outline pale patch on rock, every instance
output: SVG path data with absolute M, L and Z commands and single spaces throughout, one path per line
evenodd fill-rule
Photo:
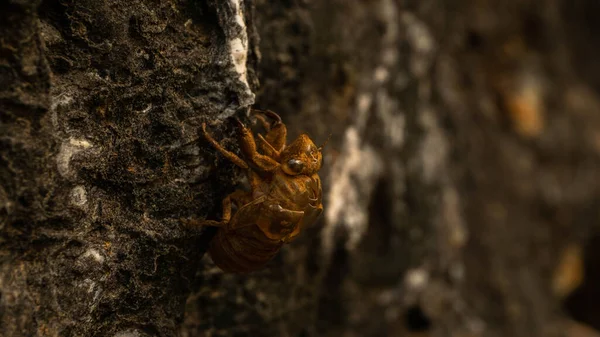
M 114 337 L 141 337 L 145 335 L 140 333 L 139 330 L 135 329 L 129 329 L 127 330 L 121 331 L 115 334 Z
M 420 166 L 424 181 L 429 184 L 436 182 L 445 173 L 441 171 L 445 166 L 447 154 L 447 142 L 440 126 L 432 110 L 425 107 L 420 112 L 419 121 L 421 125 L 426 132 L 424 139 L 421 145 L 421 151 Z
M 75 101 L 72 96 L 65 93 L 61 93 L 51 98 L 50 110 L 51 114 L 51 121 L 53 126 L 55 130 L 59 130 L 59 125 L 57 108 L 67 106 L 68 106 Z
M 405 278 L 405 285 L 413 291 L 420 291 L 424 289 L 427 285 L 429 280 L 429 275 L 427 271 L 423 269 L 412 269 L 407 272 Z
M 410 71 L 419 78 L 425 76 L 433 61 L 436 44 L 434 38 L 426 24 L 413 14 L 409 12 L 404 12 L 401 17 L 401 21 L 406 31 L 406 37 L 413 49 L 414 54 L 410 59 Z
M 103 255 L 97 250 L 93 248 L 89 248 L 82 256 L 83 257 L 90 257 L 92 258 L 99 263 L 104 263 L 105 259 Z
M 87 203 L 87 194 L 84 186 L 80 185 L 78 185 L 72 189 L 70 194 L 71 198 L 71 202 L 75 205 L 79 207 L 85 208 L 85 207 Z
M 390 98 L 389 94 L 384 90 L 378 90 L 376 97 L 377 101 L 377 114 L 383 123 L 383 131 L 386 137 L 387 143 L 392 147 L 400 149 L 404 145 L 405 133 L 405 114 L 400 113 L 400 109 L 397 105 L 397 101 Z
M 58 171 L 63 177 L 71 177 L 73 172 L 70 172 L 70 161 L 73 156 L 77 153 L 93 146 L 90 142 L 84 139 L 78 139 L 72 138 L 65 142 L 61 146 L 58 154 L 56 158 Z

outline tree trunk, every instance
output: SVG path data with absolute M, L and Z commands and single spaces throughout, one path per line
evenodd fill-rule
M 457 1 L 239 0 L 221 1 L 11 0 L 0 6 L 0 336 L 519 336 L 598 336 L 600 313 L 598 227 L 600 216 L 600 81 L 598 27 L 593 16 L 600 8 L 595 1 Z M 324 150 L 323 186 L 325 211 L 319 221 L 283 250 L 264 270 L 247 275 L 223 274 L 204 253 L 216 229 L 189 230 L 178 221 L 183 217 L 220 219 L 222 198 L 236 189 L 242 173 L 201 138 L 200 125 L 205 121 L 214 137 L 236 152 L 234 115 L 247 121 L 247 111 L 256 101 L 256 107 L 278 111 L 289 128 L 289 140 L 306 131 L 319 145 L 332 135 Z

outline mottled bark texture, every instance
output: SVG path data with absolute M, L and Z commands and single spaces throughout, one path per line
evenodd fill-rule
M 598 4 L 595 0 L 489 1 L 208 0 L 136 1 L 98 0 L 9 1 L 0 3 L 0 336 L 471 336 L 592 336 L 600 326 L 600 250 L 598 246 L 600 211 L 600 89 Z M 232 114 L 245 119 L 248 106 L 255 105 L 280 112 L 293 137 L 306 130 L 318 144 L 332 135 L 324 153 L 325 212 L 318 223 L 280 253 L 265 270 L 245 276 L 222 274 L 204 253 L 215 229 L 188 230 L 177 221 L 181 217 L 219 218 L 221 199 L 239 183 L 240 172 L 199 137 L 199 127 L 205 120 L 216 137 L 235 150 Z

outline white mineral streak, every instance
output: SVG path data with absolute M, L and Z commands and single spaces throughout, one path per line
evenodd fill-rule
M 362 132 L 366 126 L 367 119 L 369 115 L 369 109 L 371 108 L 373 101 L 372 95 L 368 94 L 362 94 L 358 96 L 357 103 L 357 109 L 358 113 L 355 122 L 356 129 Z
M 247 63 L 249 44 L 244 14 L 242 6 L 241 7 L 242 0 L 230 0 L 230 4 L 233 11 L 234 24 L 240 27 L 237 29 L 225 29 L 229 43 L 229 49 L 231 61 L 233 64 L 235 72 L 239 75 L 238 78 L 245 88 L 245 92 L 240 99 L 240 105 L 243 107 L 247 107 L 253 104 L 255 96 L 250 87 L 247 77 Z M 225 109 L 216 119 L 223 119 L 229 117 L 234 114 L 238 107 L 237 106 Z
M 421 142 L 418 159 L 415 163 L 425 183 L 441 186 L 441 201 L 438 206 L 434 220 L 439 228 L 438 247 L 442 253 L 440 262 L 448 271 L 455 281 L 460 281 L 464 274 L 464 268 L 459 255 L 469 235 L 462 215 L 462 209 L 460 198 L 452 180 L 447 171 L 448 167 L 449 142 L 443 128 L 440 124 L 435 106 L 429 104 L 431 100 L 431 82 L 429 72 L 433 66 L 436 48 L 435 40 L 428 28 L 419 18 L 406 11 L 401 17 L 401 22 L 406 33 L 406 38 L 413 51 L 409 60 L 409 68 L 413 76 L 419 79 L 418 98 L 418 121 L 424 132 L 424 136 Z M 415 280 L 406 279 L 408 283 Z
M 425 136 L 421 144 L 419 153 L 421 154 L 420 167 L 425 182 L 429 184 L 436 182 L 446 173 L 441 171 L 445 168 L 445 163 L 447 159 L 447 153 L 446 140 L 443 131 L 439 125 L 438 121 L 431 109 L 423 107 L 420 112 L 419 121 L 425 132 Z
M 459 248 L 466 244 L 467 238 L 467 232 L 464 226 L 464 220 L 462 216 L 460 204 L 460 198 L 457 191 L 453 186 L 450 186 L 444 190 L 442 196 L 442 207 L 441 218 L 440 220 L 448 224 L 450 229 L 450 233 L 448 233 L 447 239 L 453 247 Z M 459 270 L 455 270 L 458 274 Z
M 383 170 L 383 163 L 375 151 L 368 145 L 361 146 L 361 140 L 357 128 L 349 127 L 346 131 L 343 149 L 339 159 L 335 163 L 332 168 L 330 181 L 332 182 L 328 195 L 329 204 L 325 215 L 327 224 L 324 230 L 323 250 L 327 253 L 332 251 L 334 234 L 337 226 L 345 226 L 349 237 L 345 247 L 352 252 L 366 231 L 368 226 L 368 203 L 364 201 L 368 199 L 375 185 L 374 183 Z
M 410 60 L 410 69 L 414 76 L 421 79 L 418 91 L 419 99 L 419 112 L 418 121 L 424 132 L 419 151 L 420 155 L 415 163 L 421 173 L 423 181 L 428 184 L 441 186 L 441 199 L 435 220 L 439 227 L 438 231 L 442 234 L 439 239 L 439 249 L 444 252 L 441 262 L 448 270 L 455 280 L 461 279 L 464 272 L 458 255 L 467 238 L 468 234 L 462 215 L 462 208 L 458 194 L 451 179 L 446 171 L 448 167 L 449 142 L 439 121 L 435 107 L 429 104 L 431 100 L 431 84 L 428 73 L 433 64 L 435 49 L 435 42 L 425 24 L 420 21 L 413 14 L 407 13 L 401 17 L 406 31 L 407 39 L 415 51 Z
M 254 96 L 250 89 L 247 79 L 247 66 L 248 44 L 247 27 L 245 23 L 244 14 L 240 4 L 241 0 L 230 0 L 234 10 L 235 21 L 241 29 L 240 30 L 239 36 L 231 37 L 229 42 L 230 46 L 231 58 L 236 71 L 239 75 L 239 80 L 244 84 L 249 95 Z
M 348 234 L 347 249 L 352 251 L 367 230 L 368 222 L 368 203 L 365 203 L 374 188 L 374 183 L 383 170 L 382 160 L 372 148 L 366 144 L 361 146 L 361 135 L 366 127 L 366 123 L 372 104 L 372 97 L 366 94 L 358 96 L 357 105 L 357 117 L 354 126 L 350 126 L 345 133 L 343 148 L 338 159 L 332 167 L 330 176 L 331 186 L 328 195 L 329 204 L 325 213 L 326 223 L 323 234 L 323 248 L 326 257 L 333 249 L 333 240 L 337 226 L 345 226 Z
M 380 9 L 380 14 L 386 26 L 385 35 L 382 37 L 383 49 L 381 61 L 383 67 L 390 67 L 396 65 L 398 58 L 398 48 L 397 48 L 399 36 L 398 11 L 397 4 L 392 0 L 383 0 Z
M 234 65 L 236 70 L 240 75 L 239 79 L 247 86 L 248 86 L 246 75 L 247 69 L 246 70 L 247 50 L 247 46 L 241 41 L 243 40 L 239 38 L 235 38 L 230 41 L 231 54 Z
M 70 138 L 69 141 L 63 142 L 58 153 L 56 158 L 58 171 L 63 177 L 67 177 L 71 176 L 69 167 L 72 156 L 79 152 L 89 148 L 93 146 L 90 142 L 85 139 L 80 139 Z
M 405 114 L 400 113 L 400 109 L 397 105 L 397 99 L 391 98 L 386 90 L 382 88 L 383 89 L 378 90 L 376 95 L 377 107 L 376 112 L 381 121 L 383 121 L 383 132 L 387 138 L 387 145 L 399 149 L 404 145 L 405 133 Z
M 397 44 L 399 36 L 398 12 L 396 4 L 391 0 L 382 0 L 380 10 L 381 17 L 386 24 L 386 32 L 382 40 L 383 44 L 380 63 L 373 71 L 373 86 L 357 96 L 356 111 L 356 118 L 353 125 L 346 129 L 342 150 L 331 170 L 329 181 L 331 186 L 328 195 L 328 206 L 325 212 L 326 223 L 323 233 L 323 246 L 324 256 L 328 257 L 333 247 L 333 238 L 338 227 L 344 226 L 348 237 L 345 248 L 352 251 L 360 241 L 368 228 L 368 202 L 375 186 L 384 169 L 384 162 L 380 155 L 370 146 L 364 143 L 363 139 L 371 113 L 376 113 L 384 126 L 383 133 L 389 140 L 389 144 L 395 147 L 402 147 L 404 140 L 404 116 L 389 95 L 386 88 L 386 84 L 390 79 L 390 68 L 396 65 L 398 57 Z M 375 100 L 376 108 L 372 109 Z
M 435 55 L 435 41 L 431 33 L 425 24 L 410 12 L 404 12 L 401 17 L 404 29 L 406 29 L 406 37 L 412 48 L 413 54 L 410 59 L 410 70 L 416 77 L 420 78 L 425 77 L 431 66 Z
M 386 26 L 385 34 L 382 38 L 383 48 L 380 61 L 381 65 L 376 68 L 374 74 L 374 81 L 378 88 L 375 96 L 377 104 L 377 108 L 376 112 L 380 120 L 383 121 L 384 130 L 382 130 L 388 139 L 388 145 L 399 149 L 403 146 L 405 135 L 404 131 L 405 127 L 405 115 L 397 105 L 397 99 L 391 98 L 385 85 L 390 78 L 390 68 L 396 66 L 398 59 L 398 44 L 400 27 L 398 21 L 398 14 L 397 5 L 391 0 L 383 0 L 380 10 L 380 14 L 387 27 Z

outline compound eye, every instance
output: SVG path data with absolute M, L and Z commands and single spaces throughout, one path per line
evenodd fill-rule
M 304 167 L 304 163 L 301 161 L 297 159 L 290 159 L 287 163 L 287 165 L 293 173 L 299 174 L 302 171 Z

